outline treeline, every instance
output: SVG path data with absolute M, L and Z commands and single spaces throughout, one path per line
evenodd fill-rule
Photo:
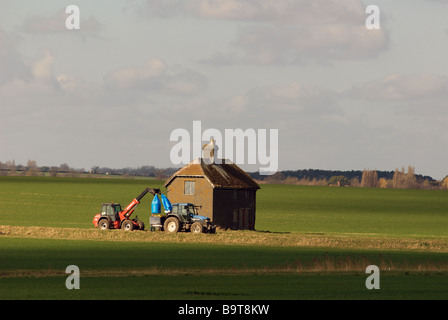
M 58 166 L 38 166 L 36 160 L 29 160 L 26 165 L 16 164 L 14 160 L 10 161 L 0 162 L 0 176 L 4 176 L 8 175 L 13 176 L 43 176 L 78 177 L 87 175 L 93 177 L 108 176 L 149 177 L 153 177 L 162 180 L 167 178 L 179 169 L 173 168 L 158 168 L 154 166 L 142 166 L 134 168 L 127 168 L 117 169 L 95 166 L 89 170 L 72 168 L 67 164 L 65 163 Z
M 89 172 L 90 174 L 111 175 L 121 175 L 134 176 L 149 177 L 153 177 L 157 178 L 161 180 L 165 179 L 169 177 L 179 169 L 177 168 L 158 168 L 153 166 L 145 165 L 147 166 L 142 166 L 134 168 L 130 167 L 119 169 L 115 169 L 106 167 L 102 167 L 94 166 Z
M 355 187 L 378 188 L 423 189 L 448 189 L 448 176 L 439 181 L 429 176 L 425 176 L 415 173 L 415 167 L 409 166 L 406 172 L 404 167 L 390 171 L 368 170 L 369 169 L 345 171 L 312 169 L 302 170 L 292 170 L 280 171 L 273 175 L 267 176 L 260 175 L 258 172 L 249 173 L 249 175 L 261 184 L 288 184 L 295 185 L 328 186 Z M 66 163 L 56 166 L 38 166 L 36 160 L 29 160 L 26 165 L 18 164 L 13 161 L 0 162 L 0 176 L 47 176 L 74 177 L 87 176 L 92 177 L 113 176 L 136 177 L 153 177 L 160 180 L 165 180 L 178 170 L 178 168 L 158 168 L 154 166 L 148 165 L 133 168 L 130 167 L 119 169 L 95 166 L 89 170 L 72 168 Z
M 407 172 L 404 167 L 393 171 L 365 170 L 340 171 L 332 170 L 321 170 L 317 169 L 280 171 L 273 175 L 269 176 L 262 176 L 257 172 L 248 174 L 260 183 L 277 184 L 307 185 L 316 186 L 336 186 L 378 188 L 422 189 L 448 189 L 448 176 L 444 179 L 439 181 L 429 176 L 420 175 L 415 173 L 415 167 L 409 166 Z

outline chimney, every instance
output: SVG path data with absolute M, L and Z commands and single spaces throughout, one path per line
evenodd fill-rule
M 215 141 L 212 137 L 211 140 L 209 144 L 205 144 L 202 148 L 203 152 L 203 154 L 202 158 L 204 163 L 209 164 L 214 164 L 215 162 L 215 155 L 217 154 L 217 150 L 218 148 L 215 143 Z

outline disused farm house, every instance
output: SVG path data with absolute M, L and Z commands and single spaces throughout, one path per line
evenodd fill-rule
M 169 199 L 173 203 L 192 203 L 200 207 L 199 214 L 209 217 L 217 227 L 235 229 L 244 229 L 255 230 L 256 204 L 256 191 L 261 188 L 248 174 L 234 163 L 226 163 L 224 159 L 220 165 L 206 160 L 198 158 L 175 173 L 166 181 L 164 185 L 167 189 Z

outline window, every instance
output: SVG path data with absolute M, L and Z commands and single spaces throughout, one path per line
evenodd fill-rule
M 195 181 L 185 181 L 184 184 L 184 194 L 187 195 L 194 195 L 195 193 Z
M 114 214 L 114 210 L 113 212 L 114 208 L 110 205 L 109 204 L 106 208 L 106 215 L 111 216 L 115 215 Z
M 114 207 L 114 211 L 115 215 L 118 215 L 120 211 L 121 212 L 122 210 L 121 205 L 115 205 Z

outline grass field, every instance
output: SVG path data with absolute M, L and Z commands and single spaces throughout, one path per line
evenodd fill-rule
M 126 205 L 147 186 L 160 187 L 161 181 L 147 180 L 13 177 L 0 177 L 0 299 L 105 299 L 134 299 L 399 299 L 448 299 L 448 191 L 400 190 L 263 185 L 257 196 L 257 231 L 221 231 L 214 235 L 197 235 L 187 234 L 167 235 L 163 233 L 139 232 L 125 233 L 119 230 L 100 231 L 93 229 L 92 218 L 99 211 L 101 203 L 114 201 Z M 82 279 L 81 290 L 66 290 L 65 285 L 65 267 L 72 264 L 79 266 Z M 371 264 L 379 265 L 381 272 L 381 290 L 367 291 L 365 268 Z M 135 214 L 148 223 L 152 195 L 142 201 Z
M 448 238 L 448 190 L 409 190 L 319 187 L 278 185 L 262 185 L 262 189 L 257 194 L 257 212 L 256 229 L 262 231 L 336 234 L 355 234 L 406 237 Z M 102 202 L 117 202 L 127 206 L 146 186 L 161 187 L 162 181 L 147 180 L 58 178 L 10 177 L 0 177 L 0 225 L 66 227 L 91 228 L 94 214 L 98 213 Z M 149 222 L 151 196 L 146 196 L 134 214 Z
M 119 299 L 123 297 L 127 299 L 250 299 L 376 299 L 448 299 L 447 255 L 440 253 L 395 251 L 355 250 L 319 248 L 220 245 L 190 243 L 136 243 L 99 241 L 93 245 L 91 241 L 12 238 L 0 238 L 2 250 L 2 259 L 0 263 L 0 298 L 5 299 L 73 299 Z M 383 269 L 380 292 L 371 292 L 364 287 L 366 276 L 362 270 L 364 265 L 376 264 Z M 74 263 L 81 269 L 81 290 L 75 292 L 65 289 L 65 267 Z M 422 261 L 431 266 L 432 271 L 419 272 Z M 438 264 L 444 271 L 436 270 Z
M 448 191 L 357 188 L 346 188 L 278 185 L 268 185 L 263 187 L 257 195 L 257 211 L 259 219 L 257 221 L 257 229 L 274 231 L 291 232 L 337 234 L 357 234 L 408 237 L 448 237 Z

